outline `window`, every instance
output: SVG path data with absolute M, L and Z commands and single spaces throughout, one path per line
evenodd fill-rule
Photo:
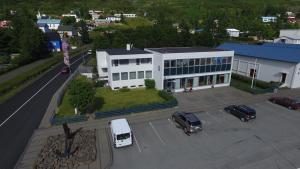
M 144 77 L 144 71 L 138 71 L 138 79 L 143 79 Z
M 152 78 L 152 71 L 146 71 L 146 78 Z
M 205 65 L 206 61 L 206 58 L 202 58 L 200 63 L 201 65 Z
M 171 75 L 176 75 L 176 68 L 171 68 Z
M 165 68 L 169 68 L 170 66 L 170 61 L 169 60 L 165 60 L 164 62 L 164 66 Z
M 194 66 L 194 59 L 190 59 L 189 62 L 189 66 Z
M 102 70 L 105 74 L 108 70 L 107 68 L 102 68 Z
M 136 65 L 140 65 L 140 59 L 136 59 Z
M 112 66 L 118 66 L 119 60 L 112 60 Z
M 231 61 L 232 57 L 227 57 L 227 63 L 230 64 L 231 64 Z
M 176 60 L 171 60 L 171 67 L 176 67 Z
M 128 80 L 128 72 L 122 72 L 121 75 L 121 80 Z
M 183 61 L 184 60 L 180 59 L 178 60 L 177 61 L 177 67 L 182 67 L 183 65 Z
M 189 60 L 188 59 L 184 59 L 183 62 L 183 67 L 187 67 L 189 62 Z
M 200 59 L 195 59 L 195 65 L 200 65 Z
M 128 65 L 129 63 L 129 59 L 121 59 L 120 61 L 119 59 L 119 64 L 122 65 Z
M 120 77 L 119 73 L 114 73 L 112 74 L 113 78 L 113 81 L 116 81 L 120 80 Z
M 142 58 L 141 60 L 141 64 L 151 64 L 152 60 L 151 58 Z
M 164 71 L 164 76 L 166 76 L 170 75 L 170 69 L 169 68 L 165 68 Z
M 210 65 L 212 63 L 212 59 L 211 58 L 207 58 L 206 61 L 206 65 Z
M 136 79 L 136 72 L 130 72 L 130 79 Z
M 205 86 L 207 83 L 207 76 L 200 76 L 199 79 L 199 86 Z

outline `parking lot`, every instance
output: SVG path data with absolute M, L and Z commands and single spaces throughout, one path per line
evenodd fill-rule
M 256 109 L 257 113 L 257 119 L 244 123 L 235 117 L 226 113 L 221 109 L 210 111 L 195 112 L 203 124 L 203 131 L 189 136 L 184 133 L 170 118 L 164 118 L 152 121 L 131 123 L 134 136 L 134 144 L 129 147 L 113 149 L 113 164 L 111 168 L 116 169 L 126 168 L 131 169 L 195 169 L 201 168 L 206 169 L 295 169 L 300 168 L 300 111 L 289 110 L 285 108 L 266 101 L 248 104 L 251 107 Z

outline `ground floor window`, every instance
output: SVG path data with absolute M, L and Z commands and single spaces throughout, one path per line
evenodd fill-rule
M 117 81 L 120 80 L 120 74 L 118 73 L 114 73 L 112 75 L 113 77 L 113 81 Z
M 122 72 L 121 75 L 121 80 L 128 80 L 128 72 Z
M 152 78 L 152 71 L 146 71 L 146 77 L 147 79 Z

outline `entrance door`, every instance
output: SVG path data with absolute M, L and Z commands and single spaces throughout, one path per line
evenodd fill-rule
M 193 87 L 193 78 L 189 78 L 187 82 L 187 87 L 189 88 Z
M 282 73 L 281 79 L 281 83 L 285 83 L 287 74 L 286 73 Z

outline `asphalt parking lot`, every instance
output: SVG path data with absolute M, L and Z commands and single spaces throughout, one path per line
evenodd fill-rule
M 257 119 L 244 123 L 235 117 L 226 113 L 221 109 L 213 111 L 203 111 L 196 113 L 203 123 L 203 131 L 189 136 L 187 135 L 168 118 L 164 118 L 152 121 L 131 123 L 134 136 L 134 144 L 129 147 L 113 149 L 113 159 L 112 169 L 119 169 L 123 168 L 134 169 L 197 169 L 201 168 L 206 169 L 295 169 L 300 168 L 300 111 L 289 110 L 278 105 L 275 105 L 267 101 L 248 104 L 257 110 Z

